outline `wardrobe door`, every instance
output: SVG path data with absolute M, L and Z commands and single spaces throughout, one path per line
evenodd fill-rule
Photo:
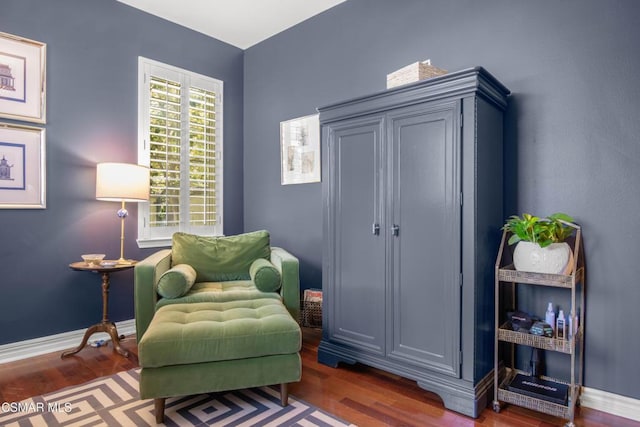
M 389 333 L 392 340 L 388 356 L 395 360 L 458 377 L 460 369 L 460 241 L 461 237 L 460 206 L 460 102 L 456 100 L 433 102 L 405 108 L 388 115 L 388 137 L 391 149 L 388 166 L 391 171 L 389 185 L 392 191 L 388 232 L 391 250 L 393 287 L 390 302 L 392 317 Z
M 384 356 L 385 348 L 385 253 L 384 237 L 380 231 L 384 225 L 382 197 L 381 157 L 383 130 L 383 118 L 379 116 L 365 118 L 346 120 L 326 125 L 323 130 L 328 140 L 329 213 L 327 226 L 328 232 L 328 274 L 323 285 L 327 290 L 324 307 L 328 312 L 328 332 L 331 340 Z

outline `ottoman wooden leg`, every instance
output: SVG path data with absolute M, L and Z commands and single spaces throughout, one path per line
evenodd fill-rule
M 288 405 L 288 390 L 287 383 L 282 383 L 280 386 L 281 401 L 281 405 L 284 407 Z
M 163 398 L 155 398 L 154 401 L 156 423 L 160 424 L 164 422 L 165 400 L 167 399 Z

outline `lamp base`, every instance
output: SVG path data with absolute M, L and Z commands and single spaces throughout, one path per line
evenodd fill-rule
M 120 265 L 132 265 L 136 263 L 137 261 L 129 259 L 127 259 L 121 258 L 117 260 L 117 264 Z

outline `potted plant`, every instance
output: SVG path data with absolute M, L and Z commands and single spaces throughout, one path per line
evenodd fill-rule
M 560 274 L 569 274 L 573 266 L 573 256 L 570 246 L 564 241 L 573 234 L 574 229 L 571 225 L 573 218 L 563 213 L 556 213 L 544 218 L 525 213 L 521 217 L 514 215 L 507 220 L 502 229 L 513 233 L 507 242 L 511 245 L 517 243 L 513 256 L 515 270 L 543 273 Z

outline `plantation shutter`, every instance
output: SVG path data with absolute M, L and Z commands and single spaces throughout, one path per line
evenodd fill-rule
M 141 248 L 170 244 L 173 232 L 182 231 L 204 235 L 222 235 L 222 229 L 222 140 L 221 118 L 222 114 L 222 82 L 146 60 L 144 64 L 141 57 L 141 67 L 144 71 L 140 100 L 141 121 L 140 130 L 143 143 L 139 151 L 141 163 L 146 162 L 150 168 L 150 198 L 147 206 L 140 209 L 139 239 Z
M 150 185 L 149 212 L 149 227 L 178 227 L 180 223 L 180 200 L 181 140 L 182 136 L 181 123 L 181 83 L 150 75 L 149 106 L 149 131 Z
M 190 226 L 196 226 L 200 225 L 207 226 L 215 225 L 217 221 L 216 183 L 216 164 L 217 160 L 216 143 L 216 96 L 215 92 L 190 86 L 189 91 L 189 121 L 190 125 L 189 134 L 190 145 L 189 188 Z

